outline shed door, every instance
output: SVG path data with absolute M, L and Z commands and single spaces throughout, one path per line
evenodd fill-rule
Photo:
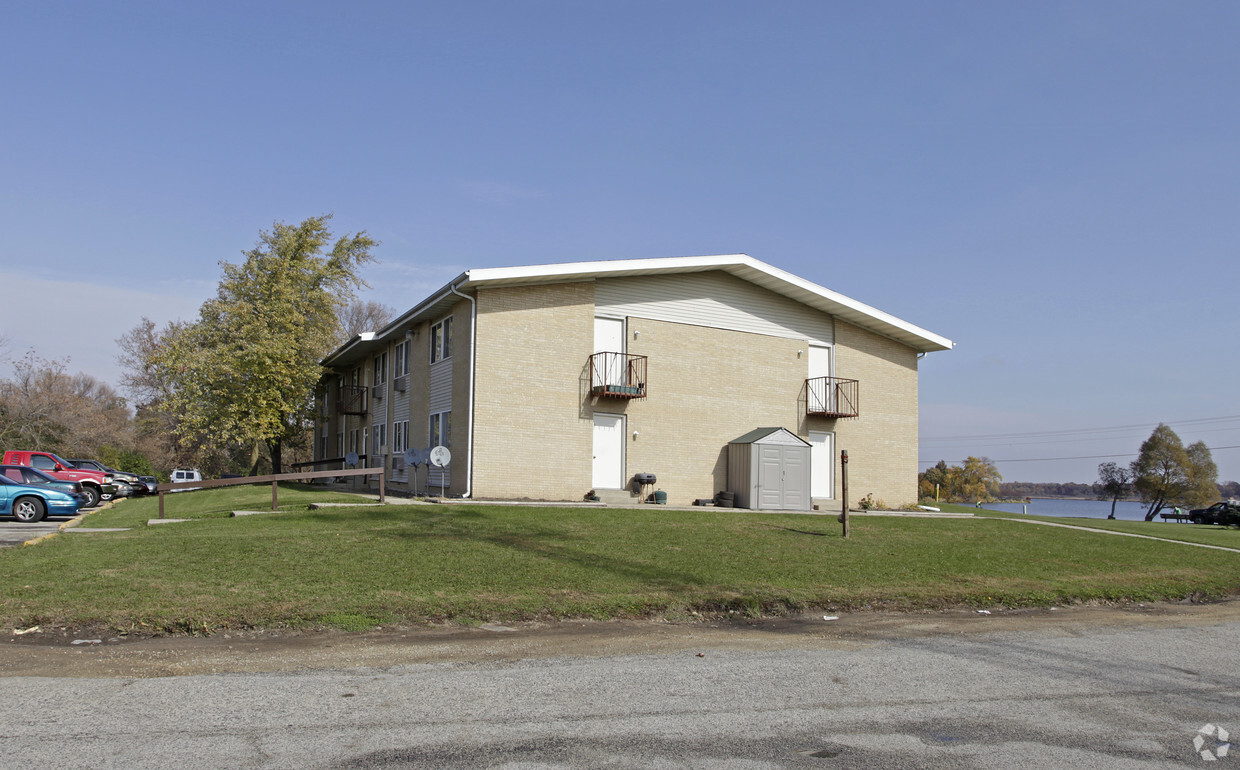
M 776 445 L 759 445 L 758 492 L 758 510 L 779 509 L 783 507 L 782 477 L 783 473 L 783 451 L 784 447 Z
M 624 415 L 595 413 L 593 417 L 593 487 L 605 489 L 618 489 L 623 487 L 624 469 Z
M 803 447 L 772 445 L 759 445 L 758 510 L 809 510 L 809 472 Z
M 783 498 L 781 508 L 789 510 L 807 510 L 811 507 L 809 503 L 810 482 L 809 453 L 802 447 L 783 447 L 784 457 L 782 482 Z

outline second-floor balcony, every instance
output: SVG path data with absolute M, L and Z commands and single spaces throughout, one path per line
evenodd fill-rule
M 849 418 L 859 416 L 859 381 L 832 377 L 818 377 L 806 379 L 806 415 L 811 416 L 839 417 Z
M 589 371 L 591 395 L 621 398 L 645 398 L 647 393 L 647 357 L 614 352 L 599 352 L 590 356 Z
M 340 388 L 336 405 L 338 414 L 351 415 L 363 415 L 367 414 L 368 388 L 364 386 L 344 386 Z

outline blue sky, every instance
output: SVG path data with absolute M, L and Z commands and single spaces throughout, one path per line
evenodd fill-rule
M 926 356 L 921 366 L 922 460 L 990 456 L 1008 481 L 1092 481 L 1104 456 L 1131 454 L 1159 420 L 1214 448 L 1221 479 L 1240 479 L 1238 248 L 1240 241 L 1240 4 L 1232 2 L 815 2 L 98 3 L 4 3 L 0 8 L 0 68 L 5 116 L 0 131 L 0 277 L 6 290 L 0 309 L 10 357 L 29 349 L 115 383 L 115 340 L 146 315 L 159 322 L 191 318 L 219 281 L 219 260 L 235 261 L 270 224 L 333 211 L 337 233 L 366 230 L 382 242 L 365 297 L 405 309 L 464 268 L 596 259 L 746 253 L 955 340 L 957 350 Z

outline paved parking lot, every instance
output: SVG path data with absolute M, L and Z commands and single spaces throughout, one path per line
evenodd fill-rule
M 0 516 L 0 547 L 19 545 L 24 542 L 56 531 L 62 523 L 72 519 L 69 517 L 49 517 L 37 523 L 32 524 L 19 522 L 10 516 Z

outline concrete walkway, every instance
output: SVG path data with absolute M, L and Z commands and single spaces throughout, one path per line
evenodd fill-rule
M 973 518 L 999 520 L 1020 523 L 1050 526 L 1103 534 L 1153 540 L 1157 541 L 1231 552 L 1240 554 L 1240 548 L 1235 548 L 1166 538 L 1083 526 L 1029 519 L 1014 519 L 998 516 L 977 516 Z

